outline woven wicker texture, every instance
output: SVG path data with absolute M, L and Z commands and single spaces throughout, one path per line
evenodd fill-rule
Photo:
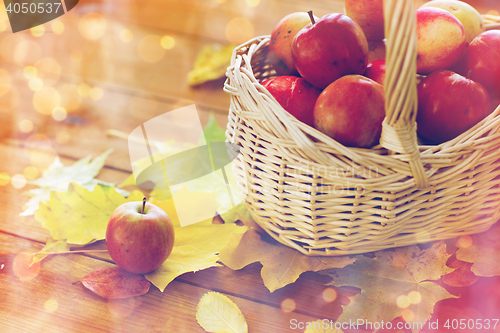
M 346 147 L 320 132 L 298 121 L 284 110 L 259 82 L 276 74 L 267 60 L 269 35 L 253 39 L 235 49 L 224 89 L 231 94 L 229 120 L 226 135 L 229 141 L 238 145 L 240 150 L 233 166 L 241 192 L 256 222 L 278 241 L 294 248 L 307 255 L 326 255 L 330 256 L 362 253 L 482 232 L 496 222 L 500 216 L 500 161 L 498 153 L 500 146 L 500 107 L 474 127 L 452 140 L 436 146 L 417 146 L 415 117 L 417 108 L 415 64 L 416 54 L 415 16 L 412 0 L 385 0 L 386 34 L 387 40 L 386 109 L 381 144 L 370 149 Z

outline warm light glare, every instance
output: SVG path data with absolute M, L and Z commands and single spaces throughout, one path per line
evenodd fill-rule
M 22 281 L 28 281 L 34 279 L 38 274 L 40 270 L 40 262 L 33 263 L 33 256 L 29 253 L 18 253 L 12 263 L 12 270 L 14 274 Z
M 5 172 L 0 172 L 0 186 L 4 186 L 8 184 L 10 184 L 9 183 L 11 179 L 9 175 Z
M 11 89 L 12 85 L 10 73 L 5 70 L 1 68 L 0 69 L 0 96 L 3 96 Z
M 32 121 L 28 119 L 24 119 L 19 122 L 19 127 L 20 131 L 24 133 L 28 133 L 32 131 L 34 126 Z
M 74 63 L 79 63 L 83 58 L 83 52 L 80 50 L 73 50 L 72 52 L 71 50 L 70 57 L 71 61 L 76 62 Z
M 165 49 L 169 50 L 173 48 L 175 45 L 175 40 L 172 36 L 166 35 L 161 38 L 161 46 Z
M 53 313 L 57 311 L 58 308 L 58 304 L 57 300 L 53 299 L 49 299 L 44 303 L 44 307 L 45 311 L 49 313 Z
M 107 23 L 105 19 L 101 14 L 97 13 L 88 13 L 81 18 L 79 22 L 79 30 L 81 35 L 88 40 L 95 41 L 99 39 L 104 35 L 106 31 Z
M 29 80 L 34 78 L 36 77 L 38 72 L 36 68 L 37 67 L 31 66 L 26 66 L 23 71 L 23 74 L 25 78 Z
M 23 175 L 19 174 L 17 174 L 13 176 L 11 180 L 12 186 L 19 189 L 25 186 L 26 184 L 26 179 Z
M 31 180 L 37 178 L 38 174 L 39 173 L 37 168 L 33 166 L 29 166 L 25 168 L 23 174 L 26 179 Z
M 259 5 L 260 1 L 261 0 L 246 0 L 247 5 L 250 7 L 255 7 Z
M 59 86 L 58 88 L 61 98 L 61 102 L 60 106 L 66 109 L 67 113 L 71 113 L 77 110 L 80 106 L 82 97 L 80 95 L 78 91 L 78 87 L 73 84 L 66 83 Z
M 238 18 L 234 18 L 227 23 L 225 30 L 225 35 L 229 42 L 236 44 L 240 44 L 250 39 L 254 36 L 254 28 L 252 23 L 248 19 L 240 17 L 236 17 Z
M 500 12 L 496 10 L 492 9 L 493 10 L 490 10 L 485 14 L 495 16 L 500 16 Z
M 33 98 L 33 104 L 36 110 L 40 113 L 46 115 L 51 115 L 54 108 L 60 105 L 61 100 L 59 92 L 55 88 L 51 87 L 45 87 L 35 92 Z
M 158 62 L 163 58 L 165 53 L 165 49 L 161 45 L 161 38 L 156 35 L 148 35 L 143 37 L 139 43 L 137 50 L 140 58 L 144 61 L 150 63 L 154 63 Z
M 30 30 L 31 34 L 35 37 L 40 37 L 44 35 L 45 31 L 45 27 L 43 25 L 39 25 L 35 27 L 32 27 Z
M 81 83 L 78 87 L 77 89 L 80 96 L 84 97 L 88 97 L 90 92 L 91 88 L 87 83 Z
M 24 151 L 25 155 L 29 158 L 30 164 L 36 167 L 40 170 L 44 170 L 51 165 L 57 156 L 57 154 L 54 148 L 51 140 L 45 135 L 38 133 L 33 134 L 26 139 L 24 143 Z
M 133 34 L 130 30 L 126 29 L 125 29 L 121 31 L 119 37 L 121 41 L 125 43 L 129 43 L 133 38 Z
M 43 81 L 39 78 L 35 78 L 37 77 L 30 79 L 28 83 L 29 88 L 33 91 L 38 91 L 42 89 L 43 87 Z
M 397 299 L 396 303 L 399 308 L 406 308 L 410 306 L 411 302 L 410 303 L 410 298 L 406 295 L 400 295 Z
M 421 294 L 417 291 L 412 291 L 408 294 L 408 298 L 411 304 L 416 304 L 420 303 L 420 302 L 422 298 Z
M 69 142 L 70 138 L 70 137 L 69 133 L 65 130 L 61 130 L 63 131 L 58 132 L 56 136 L 56 141 L 61 144 L 65 144 L 65 143 Z
M 52 112 L 52 116 L 54 120 L 59 121 L 66 119 L 67 113 L 65 109 L 59 106 L 55 108 L 54 108 Z
M 64 32 L 65 28 L 64 23 L 60 21 L 56 20 L 51 23 L 51 27 L 52 31 L 56 34 L 61 34 Z
M 7 29 L 7 23 L 4 21 L 0 21 L 0 33 L 5 32 Z
M 460 236 L 457 241 L 456 244 L 457 247 L 462 248 L 469 248 L 473 243 L 473 239 L 468 235 L 464 235 L 466 236 Z
M 283 312 L 288 313 L 292 312 L 295 310 L 296 306 L 295 300 L 288 298 L 284 300 L 283 300 L 281 304 L 281 308 Z
M 103 90 L 99 87 L 93 87 L 89 92 L 89 97 L 93 100 L 100 100 L 103 96 Z
M 335 300 L 337 297 L 337 292 L 335 289 L 331 288 L 327 288 L 323 291 L 322 296 L 324 300 L 324 301 L 329 303 L 335 301 Z
M 32 40 L 20 40 L 15 47 L 14 52 L 10 51 L 9 53 L 12 54 L 12 60 L 18 65 L 23 67 L 27 64 L 33 64 L 37 62 L 41 58 L 43 53 L 40 45 L 36 42 Z M 10 44 L 8 50 L 13 46 Z M 3 41 L 6 41 L 5 37 Z
M 415 316 L 413 312 L 409 309 L 403 309 L 401 313 L 402 318 L 408 323 L 408 322 L 412 322 Z
M 45 85 L 53 85 L 59 81 L 62 71 L 62 69 L 60 65 L 55 59 L 51 58 L 43 58 L 36 62 L 35 67 L 37 70 L 37 77 L 43 80 Z

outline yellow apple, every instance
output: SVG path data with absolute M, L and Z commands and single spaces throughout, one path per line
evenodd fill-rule
M 467 45 L 471 43 L 474 38 L 485 30 L 482 17 L 477 10 L 470 5 L 464 2 L 457 0 L 433 0 L 426 3 L 419 8 L 428 7 L 434 7 L 443 9 L 449 12 L 455 16 L 462 24 L 464 28 L 466 36 L 466 41 Z

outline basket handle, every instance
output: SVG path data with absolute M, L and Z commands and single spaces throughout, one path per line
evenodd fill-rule
M 417 142 L 416 128 L 417 96 L 416 68 L 417 50 L 416 17 L 413 0 L 384 0 L 384 14 L 386 45 L 386 75 L 384 83 L 386 116 L 383 122 L 380 144 L 391 152 L 400 155 L 396 157 L 409 163 L 417 188 L 422 189 L 428 187 L 429 183 L 425 170 L 420 157 L 420 153 Z

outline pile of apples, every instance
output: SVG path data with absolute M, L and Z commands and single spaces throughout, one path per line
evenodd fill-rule
M 385 115 L 384 98 L 385 59 L 378 59 L 368 64 L 370 43 L 383 41 L 384 35 L 383 0 L 345 0 L 346 14 L 334 13 L 318 18 L 311 13 L 298 12 L 287 15 L 273 29 L 269 44 L 269 58 L 279 76 L 261 82 L 284 109 L 301 121 L 317 129 L 346 146 L 368 148 L 378 144 Z M 423 78 L 417 87 L 418 95 L 417 131 L 422 141 L 431 144 L 438 144 L 449 140 L 466 131 L 491 113 L 500 100 L 500 30 L 484 31 L 482 16 L 471 6 L 459 0 L 433 0 L 416 9 L 417 35 L 417 73 Z

